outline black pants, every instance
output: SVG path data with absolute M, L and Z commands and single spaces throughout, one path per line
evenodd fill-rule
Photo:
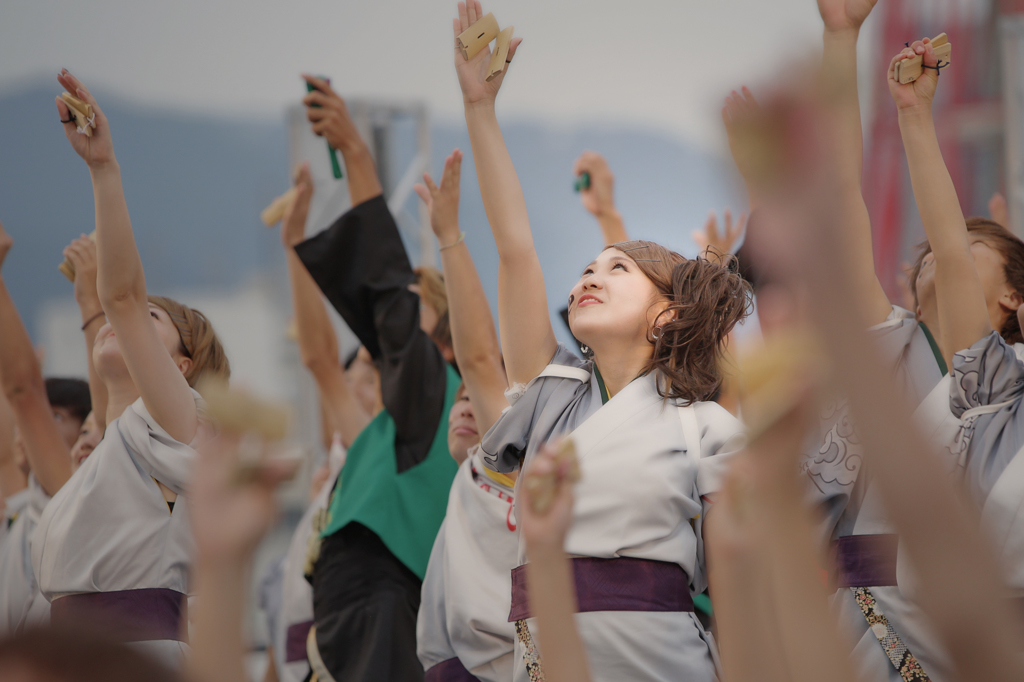
M 352 523 L 333 535 L 324 538 L 313 576 L 314 615 L 318 648 L 323 662 L 337 682 L 422 682 L 425 674 L 416 654 L 416 622 L 420 603 L 421 581 L 391 553 L 376 534 L 360 524 Z

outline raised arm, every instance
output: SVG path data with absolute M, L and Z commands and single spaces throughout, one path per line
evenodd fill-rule
M 344 445 L 349 447 L 371 418 L 362 407 L 347 383 L 339 358 L 338 342 L 319 288 L 295 252 L 294 246 L 305 239 L 305 226 L 313 190 L 313 185 L 308 166 L 304 164 L 298 171 L 296 186 L 299 192 L 283 218 L 281 236 L 286 256 L 300 352 L 304 364 L 316 379 L 325 410 L 329 415 L 329 422 L 340 431 Z
M 64 102 L 57 97 L 57 108 L 63 123 L 66 135 L 73 148 L 88 164 L 93 185 L 96 215 L 97 267 L 97 290 L 102 307 L 115 334 L 128 371 L 149 412 L 158 424 L 177 441 L 188 443 L 194 438 L 198 424 L 196 405 L 188 383 L 160 336 L 151 315 L 142 263 L 136 245 L 123 189 L 119 165 L 115 157 L 108 121 L 94 98 L 77 78 L 64 69 L 58 79 L 64 89 L 90 104 L 95 113 L 95 128 L 91 136 L 79 134 Z
M 97 271 L 96 243 L 91 239 L 83 235 L 71 243 L 64 251 L 64 256 L 71 262 L 75 269 L 74 294 L 80 310 L 82 320 L 88 370 L 88 378 L 92 408 L 99 430 L 104 430 L 106 425 L 107 391 L 106 386 L 97 373 L 93 359 L 93 348 L 98 330 L 106 323 L 106 318 L 99 300 L 96 283 Z
M 508 383 L 502 365 L 499 345 L 486 295 L 458 222 L 459 192 L 462 152 L 457 149 L 447 157 L 440 186 L 436 186 L 428 174 L 424 174 L 424 185 L 416 185 L 415 189 L 428 208 L 431 218 L 431 226 L 439 242 L 447 296 L 454 354 L 473 407 L 479 433 L 483 434 L 495 423 L 508 403 L 503 395 Z
M 836 210 L 849 216 L 849 230 L 844 236 L 844 246 L 865 302 L 868 325 L 883 322 L 891 312 L 891 305 L 875 273 L 870 219 L 862 194 L 863 140 L 857 84 L 857 43 L 860 29 L 878 0 L 818 0 L 819 10 L 825 25 L 823 62 L 826 76 L 830 82 L 830 100 L 831 129 L 835 137 L 835 158 L 831 170 L 838 177 Z
M 315 88 L 302 101 L 307 107 L 307 117 L 311 123 L 314 134 L 324 137 L 333 148 L 341 152 L 344 158 L 352 206 L 357 206 L 383 192 L 369 148 L 358 133 L 343 99 L 334 91 L 326 80 L 303 74 L 304 80 Z
M 243 478 L 238 476 L 241 461 L 238 436 L 224 432 L 211 439 L 205 436 L 200 446 L 192 478 L 190 512 L 196 549 L 193 576 L 196 593 L 201 595 L 190 614 L 192 650 L 186 661 L 187 679 L 193 682 L 247 682 L 252 679 L 246 669 L 245 614 L 254 555 L 263 537 L 271 527 L 277 516 L 276 487 L 295 473 L 296 460 L 272 457 L 264 457 L 250 475 Z
M 518 488 L 517 514 L 528 557 L 527 570 L 528 595 L 538 622 L 538 630 L 544 632 L 544 651 L 542 661 L 544 679 L 550 682 L 591 682 L 586 653 L 573 616 L 578 609 L 572 565 L 564 549 L 566 535 L 571 525 L 574 499 L 567 463 L 559 464 L 555 459 L 555 450 L 549 445 L 544 445 L 526 472 L 527 483 Z M 555 474 L 556 489 L 553 501 L 545 512 L 538 512 L 533 507 L 529 484 L 532 479 Z
M 5 499 L 25 488 L 26 484 L 26 478 L 19 466 L 14 456 L 14 439 L 15 421 L 14 416 L 5 396 L 0 392 L 0 500 Z M 0 523 L 4 522 L 2 513 L 0 509 Z
M 934 280 L 939 319 L 940 346 L 948 363 L 955 352 L 968 348 L 993 330 L 984 293 L 975 265 L 965 221 L 952 180 L 942 157 L 932 114 L 932 103 L 938 82 L 937 60 L 929 42 L 927 38 L 902 51 L 891 62 L 888 74 L 888 84 L 898 109 L 900 129 L 905 149 L 916 202 L 934 258 Z M 926 68 L 914 83 L 900 84 L 895 78 L 896 63 L 916 55 L 923 55 Z
M 513 38 L 505 70 L 490 82 L 486 81 L 491 51 L 485 48 L 467 62 L 459 49 L 454 48 L 456 68 L 464 99 L 465 115 L 483 203 L 495 240 L 499 256 L 499 323 L 502 345 L 509 381 L 513 383 L 527 383 L 540 373 L 554 354 L 557 344 L 550 319 L 542 271 L 533 241 L 523 192 L 496 118 L 495 98 L 522 39 Z M 459 17 L 453 21 L 455 37 L 484 15 L 479 0 L 458 3 Z
M 574 175 L 578 177 L 586 173 L 590 179 L 589 186 L 580 187 L 580 200 L 585 209 L 596 218 L 601 229 L 606 246 L 630 240 L 622 219 L 615 205 L 613 192 L 614 186 L 614 177 L 605 158 L 597 153 L 585 150 L 575 162 L 573 170 Z
M 13 411 L 31 468 L 47 495 L 53 496 L 72 475 L 69 449 L 60 432 L 47 397 L 46 389 L 39 362 L 29 336 L 20 318 L 8 291 L 4 279 L 0 275 L 0 381 L 5 395 Z M 0 224 L 0 268 L 13 242 Z
M 847 397 L 864 447 L 864 465 L 870 467 L 885 506 L 920 580 L 914 600 L 931 620 L 961 679 L 1018 680 L 1023 676 L 1017 644 L 1024 636 L 1001 587 L 1002 581 L 993 551 L 978 528 L 979 517 L 926 440 L 916 432 L 910 407 L 902 400 L 872 344 L 865 343 L 863 306 L 859 284 L 845 258 L 842 236 L 848 216 L 835 212 L 830 202 L 832 153 L 827 146 L 831 136 L 823 133 L 831 118 L 819 119 L 806 107 L 785 126 L 777 127 L 789 136 L 780 140 L 780 148 L 802 147 L 799 161 L 792 163 L 793 177 L 779 179 L 782 192 L 764 225 L 761 257 L 772 262 L 773 272 L 783 273 L 807 295 L 805 308 L 821 340 L 837 390 Z M 838 307 L 835 301 L 850 302 Z

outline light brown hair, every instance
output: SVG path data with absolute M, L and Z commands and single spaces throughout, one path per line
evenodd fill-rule
M 438 318 L 435 327 L 431 333 L 431 337 L 440 347 L 452 348 L 452 341 L 447 293 L 443 274 L 438 269 L 427 266 L 423 266 L 414 269 L 422 301 L 435 310 Z
M 162 296 L 149 295 L 148 299 L 150 303 L 159 307 L 166 312 L 177 329 L 181 343 L 180 352 L 192 360 L 192 365 L 185 377 L 190 386 L 194 386 L 201 376 L 207 374 L 227 380 L 230 378 L 230 365 L 224 350 L 209 320 L 199 311 Z
M 989 219 L 978 217 L 971 217 L 966 220 L 966 227 L 971 237 L 980 239 L 1003 256 L 1004 262 L 1004 272 L 1007 282 L 1014 291 L 1024 296 L 1024 242 L 1003 226 Z M 926 241 L 918 245 L 919 251 L 910 276 L 910 287 L 913 294 L 915 307 L 919 305 L 918 293 L 916 284 L 925 258 L 931 251 L 931 245 Z M 1004 340 L 1010 344 L 1024 342 L 1024 337 L 1016 314 L 1010 314 L 999 331 Z
M 648 337 L 653 345 L 653 353 L 644 373 L 657 370 L 662 374 L 657 387 L 662 398 L 686 403 L 707 400 L 720 388 L 722 381 L 720 362 L 726 339 L 732 328 L 752 311 L 752 292 L 749 284 L 737 273 L 738 263 L 732 255 L 721 256 L 711 251 L 690 260 L 656 243 L 638 240 L 615 244 L 605 248 L 616 248 L 630 257 L 654 285 L 661 297 L 670 303 L 659 318 L 660 325 L 651 330 Z

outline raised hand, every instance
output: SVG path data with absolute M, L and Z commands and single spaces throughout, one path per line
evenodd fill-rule
M 83 234 L 68 245 L 63 252 L 64 257 L 69 260 L 74 267 L 75 276 L 74 285 L 74 293 L 77 304 L 83 308 L 87 305 L 92 309 L 100 310 L 100 306 L 96 283 L 97 273 L 97 253 L 95 241 Z
M 63 123 L 65 133 L 74 150 L 79 154 L 91 169 L 115 162 L 114 150 L 107 119 L 94 98 L 85 86 L 66 69 L 62 69 L 58 76 L 58 81 L 66 91 L 89 104 L 93 109 L 95 116 L 95 125 L 91 137 L 77 132 L 77 125 L 66 103 L 59 96 L 55 99 L 60 119 Z
M 518 488 L 516 504 L 516 512 L 517 522 L 528 552 L 563 550 L 567 534 L 571 525 L 574 500 L 572 485 L 569 475 L 570 464 L 566 462 L 559 463 L 556 459 L 556 448 L 549 443 L 542 446 L 526 471 L 526 479 Z M 528 483 L 531 479 L 549 476 L 556 473 L 556 490 L 553 502 L 544 513 L 537 513 L 533 509 Z
M 292 247 L 301 242 L 305 239 L 305 228 L 314 187 L 307 161 L 297 168 L 295 179 L 295 185 L 296 193 L 293 200 L 288 206 L 282 219 L 281 236 L 283 245 L 287 248 Z
M 426 205 L 430 216 L 431 227 L 441 247 L 453 245 L 459 238 L 460 233 L 458 218 L 462 153 L 459 149 L 455 149 L 446 159 L 440 186 L 436 185 L 428 173 L 423 173 L 424 184 L 416 184 L 414 189 Z
M 936 69 L 938 60 L 928 38 L 914 42 L 910 47 L 902 49 L 891 61 L 888 72 L 888 87 L 899 111 L 921 109 L 930 111 L 937 87 L 940 72 Z M 912 83 L 902 84 L 897 80 L 895 74 L 896 64 L 900 61 L 922 55 L 924 68 L 920 77 Z
M 580 194 L 581 203 L 588 212 L 599 218 L 616 212 L 613 195 L 614 177 L 605 158 L 596 152 L 586 151 L 574 162 L 573 174 L 578 177 L 584 173 L 588 173 L 590 177 L 590 187 L 581 189 Z
M 326 139 L 333 148 L 343 152 L 362 143 L 358 131 L 350 115 L 345 102 L 331 87 L 327 80 L 304 74 L 303 79 L 316 89 L 307 94 L 302 103 L 307 107 L 307 118 L 312 124 L 313 133 Z
M 490 48 L 483 49 L 470 60 L 466 60 L 459 49 L 453 45 L 457 73 L 465 105 L 493 103 L 500 87 L 522 39 L 514 36 L 510 44 L 505 71 L 489 82 L 486 79 L 488 73 L 491 54 Z M 458 4 L 458 17 L 453 20 L 454 38 L 456 38 L 484 15 L 480 0 L 469 0 Z
M 990 199 L 988 204 L 990 219 L 1010 230 L 1010 218 L 1006 197 L 1002 194 L 996 191 Z
M 13 240 L 4 229 L 2 223 L 0 223 L 0 267 L 2 267 L 7 255 L 13 246 Z
M 703 231 L 693 231 L 691 235 L 694 241 L 698 246 L 701 253 L 706 252 L 709 248 L 721 255 L 728 254 L 732 252 L 737 242 L 745 231 L 747 220 L 747 213 L 741 213 L 737 219 L 733 221 L 731 210 L 726 208 L 723 215 L 723 231 L 719 233 L 717 215 L 712 211 L 709 215 Z
M 264 457 L 253 475 L 241 479 L 237 476 L 240 466 L 240 448 L 247 447 L 261 449 L 266 447 L 261 441 L 241 443 L 238 435 L 226 432 L 216 433 L 210 430 L 202 434 L 194 469 L 190 497 L 192 524 L 199 560 L 211 563 L 236 565 L 248 562 L 262 538 L 272 525 L 277 515 L 277 504 L 274 493 L 278 485 L 293 476 L 299 462 L 293 460 Z
M 859 30 L 876 4 L 878 0 L 818 0 L 818 7 L 827 31 Z
M 744 126 L 763 117 L 760 106 L 750 90 L 745 85 L 740 92 L 732 91 L 725 101 L 722 111 L 722 117 L 726 130 L 731 154 L 739 172 L 747 187 L 751 208 L 759 200 L 762 193 L 759 189 L 761 158 L 762 152 L 757 145 L 751 145 L 741 131 Z

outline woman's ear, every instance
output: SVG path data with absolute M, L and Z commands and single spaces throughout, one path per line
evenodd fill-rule
M 670 308 L 668 302 L 662 302 L 654 309 L 657 310 L 652 327 L 661 327 L 677 319 L 677 310 Z
M 1000 297 L 998 302 L 1001 308 L 1010 313 L 1015 313 L 1024 303 L 1024 297 L 1022 297 L 1020 293 L 1010 288 L 1008 286 Z
M 176 364 L 183 376 L 187 377 L 193 366 L 193 360 L 189 358 L 182 355 L 177 358 Z

